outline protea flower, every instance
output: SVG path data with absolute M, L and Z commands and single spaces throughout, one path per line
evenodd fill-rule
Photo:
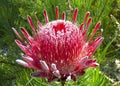
M 15 41 L 17 44 L 25 54 L 21 56 L 23 57 L 24 61 L 19 59 L 16 60 L 18 64 L 33 69 L 34 69 L 39 71 L 37 72 L 32 73 L 32 76 L 47 78 L 49 82 L 54 80 L 63 81 L 69 80 L 71 79 L 75 81 L 77 76 L 80 76 L 84 74 L 85 73 L 85 69 L 90 67 L 94 67 L 98 66 L 98 63 L 96 63 L 96 60 L 91 58 L 99 45 L 100 45 L 103 40 L 103 37 L 101 37 L 102 31 L 96 34 L 98 36 L 95 36 L 95 34 L 100 26 L 100 22 L 98 22 L 93 30 L 89 36 L 88 35 L 88 29 L 92 20 L 92 19 L 90 16 L 90 12 L 87 12 L 85 16 L 84 22 L 83 22 L 79 28 L 76 24 L 77 15 L 78 13 L 78 9 L 76 8 L 73 15 L 73 19 L 72 22 L 68 21 L 65 20 L 65 14 L 63 11 L 62 18 L 63 19 L 59 19 L 59 10 L 57 6 L 56 9 L 56 20 L 49 22 L 49 21 L 46 10 L 44 10 L 44 15 L 46 23 L 45 25 L 42 25 L 38 19 L 36 15 L 36 17 L 38 25 L 38 30 L 36 30 L 34 25 L 30 16 L 28 16 L 28 21 L 32 29 L 33 36 L 30 36 L 28 32 L 22 26 L 21 31 L 27 40 L 24 40 L 20 34 L 13 28 L 13 30 L 18 37 L 19 37 L 20 41 L 19 40 L 15 40 Z

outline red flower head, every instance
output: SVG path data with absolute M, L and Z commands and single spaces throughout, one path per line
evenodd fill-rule
M 32 29 L 33 33 L 33 37 L 29 35 L 29 33 L 23 28 L 21 28 L 21 31 L 27 40 L 26 42 L 19 33 L 13 28 L 13 30 L 20 39 L 22 41 L 16 40 L 15 41 L 17 44 L 25 54 L 22 57 L 25 61 L 17 59 L 17 63 L 26 67 L 38 70 L 40 71 L 32 74 L 33 76 L 40 77 L 48 78 L 48 80 L 49 82 L 55 79 L 64 81 L 69 79 L 76 80 L 76 76 L 80 76 L 84 74 L 85 69 L 90 67 L 94 67 L 98 65 L 95 59 L 91 59 L 91 57 L 94 53 L 97 48 L 101 43 L 103 40 L 102 36 L 101 38 L 102 31 L 98 33 L 97 37 L 95 38 L 94 36 L 100 26 L 100 22 L 98 22 L 90 35 L 91 36 L 87 36 L 88 29 L 92 20 L 88 11 L 83 22 L 79 28 L 76 24 L 77 15 L 78 13 L 78 9 L 75 9 L 73 16 L 73 20 L 72 22 L 68 21 L 65 20 L 65 13 L 62 14 L 62 19 L 59 19 L 59 10 L 57 6 L 56 9 L 56 20 L 49 22 L 49 21 L 46 10 L 44 10 L 44 15 L 46 23 L 46 24 L 42 26 L 42 25 L 36 16 L 38 24 L 38 30 L 36 30 L 33 24 L 32 20 L 30 16 L 28 16 L 28 21 Z

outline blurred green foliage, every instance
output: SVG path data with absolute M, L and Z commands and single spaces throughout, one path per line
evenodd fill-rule
M 19 58 L 22 53 L 20 49 L 19 49 L 13 41 L 17 38 L 16 37 L 11 28 L 14 27 L 20 32 L 19 27 L 25 27 L 30 33 L 30 27 L 27 21 L 27 15 L 31 16 L 34 22 L 34 24 L 36 24 L 35 15 L 36 14 L 43 25 L 45 22 L 43 14 L 43 10 L 46 9 L 49 17 L 49 20 L 55 20 L 55 7 L 59 5 L 60 12 L 60 16 L 64 10 L 65 11 L 67 16 L 67 20 L 72 20 L 72 18 L 73 12 L 76 7 L 79 9 L 79 14 L 77 19 L 77 23 L 79 26 L 82 22 L 84 18 L 85 12 L 90 11 L 93 21 L 90 27 L 91 28 L 89 31 L 90 33 L 92 28 L 94 28 L 95 24 L 99 21 L 103 22 L 101 28 L 105 29 L 104 30 L 103 37 L 105 38 L 103 43 L 99 48 L 95 54 L 97 58 L 99 63 L 101 64 L 100 69 L 99 67 L 93 70 L 94 69 L 88 69 L 86 70 L 86 74 L 83 76 L 79 77 L 79 79 L 75 82 L 70 81 L 66 83 L 66 86 L 111 86 L 111 81 L 107 78 L 105 74 L 100 71 L 101 68 L 110 60 L 114 58 L 116 58 L 120 59 L 120 47 L 116 46 L 115 47 L 116 43 L 120 43 L 120 42 L 116 42 L 116 38 L 118 34 L 114 33 L 116 32 L 117 25 L 116 27 L 116 21 L 112 20 L 110 17 L 111 14 L 116 18 L 117 22 L 120 22 L 120 0 L 19 0 L 21 1 L 15 0 L 0 0 L 0 86 L 56 86 L 56 85 L 60 86 L 60 83 L 58 82 L 47 83 L 46 79 L 36 78 L 31 77 L 30 74 L 33 70 L 27 69 L 20 66 L 15 62 L 15 59 Z

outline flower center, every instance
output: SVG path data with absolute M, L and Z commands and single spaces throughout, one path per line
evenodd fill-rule
M 56 34 L 58 31 L 64 31 L 65 34 L 66 30 L 64 22 L 60 21 L 62 22 L 57 22 L 57 24 L 53 26 L 53 28 L 55 31 Z

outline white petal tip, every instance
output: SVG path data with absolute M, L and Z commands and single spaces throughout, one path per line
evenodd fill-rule
M 66 81 L 70 81 L 71 80 L 71 76 L 68 76 L 66 80 Z
M 41 60 L 40 59 L 40 63 L 43 69 L 48 72 L 49 70 L 49 68 L 46 62 Z
M 23 58 L 29 61 L 33 61 L 34 60 L 30 57 L 25 57 Z
M 104 40 L 104 37 L 101 38 Z
M 101 32 L 103 32 L 103 29 L 101 29 Z
M 55 70 L 57 71 L 53 71 L 54 76 L 59 77 L 57 78 L 61 78 L 61 76 L 59 70 Z
M 28 67 L 28 65 L 25 61 L 18 59 L 17 58 L 16 62 L 21 65 L 27 67 Z
M 53 71 L 57 70 L 56 66 L 57 65 L 53 63 L 52 62 L 51 67 Z

